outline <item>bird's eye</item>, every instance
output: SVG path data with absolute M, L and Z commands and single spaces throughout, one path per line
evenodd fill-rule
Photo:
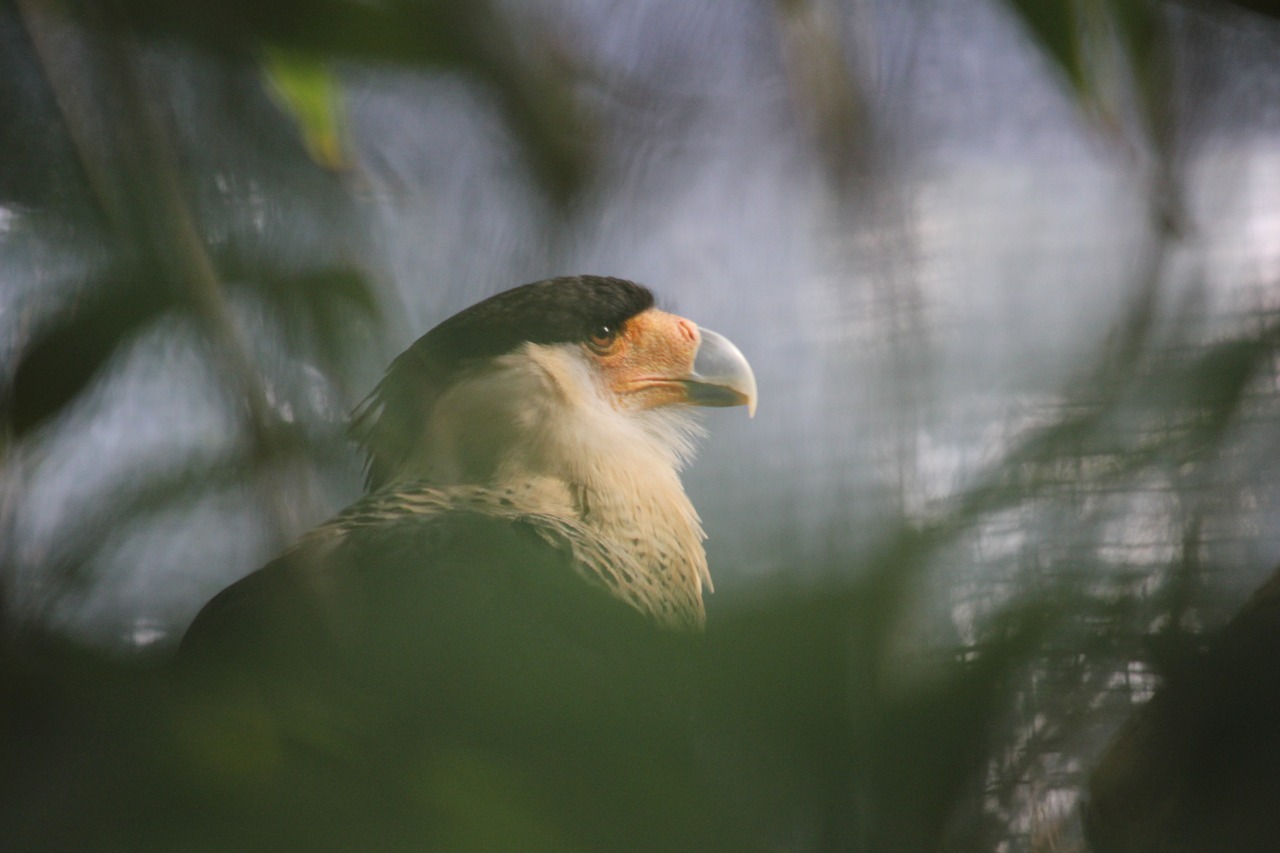
M 587 344 L 596 352 L 603 353 L 611 349 L 618 339 L 618 329 L 610 324 L 600 324 L 591 330 L 587 339 Z

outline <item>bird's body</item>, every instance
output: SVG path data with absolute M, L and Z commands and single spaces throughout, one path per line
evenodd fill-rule
M 689 406 L 754 404 L 755 382 L 741 354 L 721 337 L 655 308 L 648 290 L 617 278 L 577 277 L 525 285 L 480 303 L 437 326 L 399 357 L 356 417 L 355 434 L 369 456 L 369 493 L 270 564 L 221 592 L 201 612 L 183 640 L 182 660 L 240 715 L 248 703 L 264 719 L 304 721 L 303 753 L 342 753 L 353 743 L 383 742 L 382 749 L 357 750 L 365 770 L 383 780 L 387 764 L 404 764 L 412 782 L 463 756 L 527 778 L 552 774 L 563 788 L 553 824 L 577 829 L 593 846 L 625 829 L 626 804 L 641 798 L 666 804 L 649 847 L 669 847 L 673 831 L 690 842 L 705 822 L 688 783 L 683 636 L 704 623 L 703 590 L 710 585 L 701 524 L 678 476 L 700 431 Z M 385 731 L 400 732 L 387 759 Z

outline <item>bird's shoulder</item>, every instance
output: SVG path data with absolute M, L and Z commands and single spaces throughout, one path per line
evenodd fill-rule
M 347 541 L 366 543 L 370 533 L 377 537 L 414 537 L 430 533 L 440 535 L 484 529 L 500 535 L 506 531 L 535 532 L 540 540 L 554 549 L 566 550 L 572 540 L 590 537 L 590 531 L 573 519 L 567 500 L 550 487 L 537 481 L 500 487 L 470 485 L 440 486 L 424 481 L 399 482 L 369 494 L 312 531 L 291 549 L 291 553 Z
M 368 495 L 311 532 L 274 561 L 221 591 L 199 613 L 183 639 L 182 649 L 188 656 L 202 647 L 224 650 L 236 646 L 256 654 L 281 647 L 366 644 L 372 637 L 408 625 L 417 637 L 454 638 L 479 631 L 502 632 L 574 631 L 601 621 L 612 624 L 634 622 L 639 614 L 612 594 L 611 574 L 627 570 L 627 558 L 566 511 L 538 485 L 507 488 L 441 487 L 425 483 L 402 483 Z

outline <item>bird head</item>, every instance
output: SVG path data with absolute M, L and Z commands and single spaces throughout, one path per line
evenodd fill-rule
M 627 280 L 577 275 L 526 284 L 488 298 L 440 323 L 399 356 L 355 416 L 354 434 L 368 454 L 368 486 L 375 489 L 397 480 L 422 479 L 441 484 L 492 484 L 521 477 L 548 476 L 574 484 L 605 461 L 638 454 L 677 471 L 687 456 L 698 427 L 690 412 L 695 407 L 744 405 L 754 414 L 757 384 L 747 361 L 729 340 L 684 318 L 658 309 L 651 291 Z

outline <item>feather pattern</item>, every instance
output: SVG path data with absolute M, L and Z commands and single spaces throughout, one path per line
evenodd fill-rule
M 684 582 L 673 589 L 668 577 L 688 577 L 691 569 L 705 571 L 705 560 L 693 567 L 677 565 L 690 557 L 670 543 L 638 551 L 632 537 L 607 537 L 572 509 L 574 501 L 561 484 L 546 478 L 503 487 L 466 485 L 440 486 L 425 481 L 403 482 L 369 495 L 308 534 L 290 550 L 295 554 L 331 546 L 352 532 L 365 528 L 391 528 L 399 524 L 417 525 L 459 513 L 475 513 L 488 518 L 527 525 L 548 545 L 569 553 L 576 573 L 590 584 L 622 600 L 664 626 L 677 629 L 698 629 L 706 619 L 702 599 Z

